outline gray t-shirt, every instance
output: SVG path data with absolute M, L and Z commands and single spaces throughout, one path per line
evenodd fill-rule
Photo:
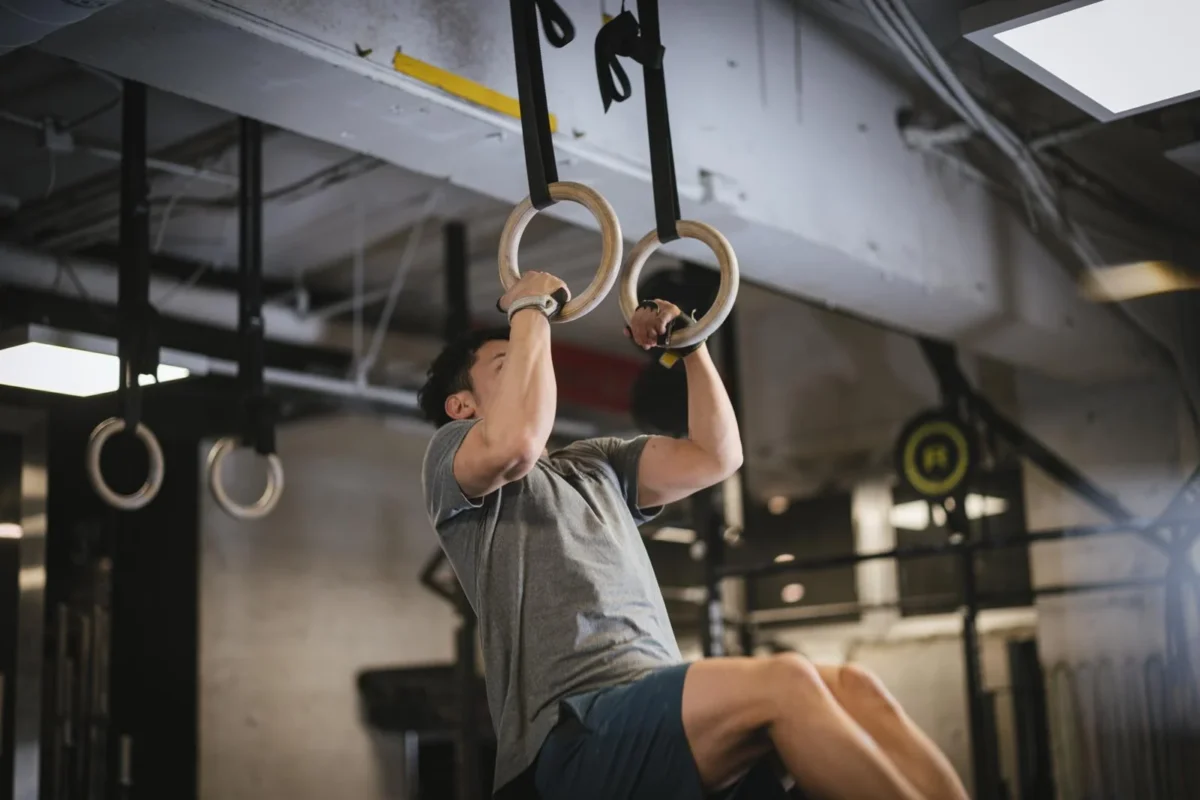
M 580 693 L 637 680 L 654 670 L 682 662 L 658 582 L 637 526 L 653 517 L 657 510 L 637 508 L 637 468 L 647 437 L 624 441 L 612 437 L 580 441 L 541 459 L 528 475 L 473 503 L 465 497 L 453 475 L 454 456 L 475 421 L 457 421 L 438 429 L 427 450 L 422 478 L 428 511 L 442 545 L 479 620 L 489 704 L 498 742 L 495 782 L 497 791 L 531 765 L 548 733 L 558 721 L 560 701 Z

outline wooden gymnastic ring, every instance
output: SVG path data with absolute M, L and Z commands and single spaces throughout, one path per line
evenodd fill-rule
M 586 207 L 598 221 L 602 238 L 602 250 L 599 267 L 591 283 L 579 296 L 571 299 L 554 318 L 554 322 L 564 322 L 580 318 L 595 308 L 606 296 L 616 283 L 622 258 L 623 244 L 620 223 L 613 208 L 604 197 L 590 187 L 576 182 L 557 182 L 549 184 L 550 194 L 554 200 L 576 202 Z M 500 282 L 507 292 L 520 278 L 518 263 L 519 243 L 528 224 L 538 212 L 527 197 L 513 209 L 506 222 L 500 240 L 498 261 Z
M 143 508 L 155 498 L 161 489 L 165 472 L 165 462 L 162 448 L 152 431 L 141 422 L 135 427 L 135 434 L 146 448 L 149 460 L 149 471 L 144 484 L 134 493 L 127 495 L 118 494 L 108 486 L 101 469 L 100 459 L 104 446 L 110 438 L 126 429 L 126 423 L 122 418 L 112 417 L 101 422 L 91 433 L 86 450 L 85 466 L 88 479 L 96 493 L 110 506 L 117 509 L 131 511 Z
M 676 223 L 678 233 L 681 237 L 695 239 L 707 245 L 717 257 L 720 270 L 720 288 L 712 306 L 695 324 L 677 329 L 671 334 L 670 347 L 685 348 L 705 341 L 720 327 L 734 307 L 739 290 L 740 276 L 736 254 L 725 236 L 710 225 L 698 221 L 682 220 Z M 634 246 L 622 271 L 618 296 L 622 312 L 627 324 L 631 323 L 639 302 L 637 295 L 638 278 L 648 258 L 662 246 L 656 230 L 652 230 Z
M 207 461 L 208 483 L 214 498 L 219 506 L 232 517 L 243 520 L 254 520 L 263 518 L 274 510 L 282 496 L 284 485 L 284 473 L 281 460 L 276 453 L 267 454 L 267 484 L 262 494 L 257 501 L 250 505 L 243 505 L 233 500 L 224 487 L 222 476 L 222 465 L 227 456 L 239 447 L 240 441 L 235 437 L 224 437 L 216 442 L 210 450 Z

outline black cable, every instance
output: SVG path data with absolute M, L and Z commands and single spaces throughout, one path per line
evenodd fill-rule
M 570 19 L 555 0 L 510 0 L 514 49 L 525 156 L 531 203 L 535 209 L 543 209 L 554 203 L 548 185 L 558 181 L 557 166 L 554 153 L 536 13 L 540 12 L 547 39 L 556 48 L 563 48 L 574 39 L 575 31 Z

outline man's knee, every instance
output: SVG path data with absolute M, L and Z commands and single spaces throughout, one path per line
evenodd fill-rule
M 811 661 L 795 653 L 784 653 L 768 657 L 765 664 L 766 679 L 764 688 L 777 698 L 786 695 L 792 697 L 810 697 L 814 699 L 828 695 L 827 691 L 818 669 Z
M 842 704 L 870 705 L 889 710 L 898 711 L 899 705 L 876 675 L 866 668 L 855 664 L 845 664 L 837 668 L 835 693 Z

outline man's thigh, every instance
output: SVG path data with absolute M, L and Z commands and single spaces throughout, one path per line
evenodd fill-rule
M 789 796 L 781 784 L 775 763 L 766 757 L 772 750 L 762 731 L 746 726 L 742 736 L 718 737 L 730 742 L 729 751 L 718 756 L 727 766 L 718 780 L 708 780 L 712 770 L 699 770 L 695 748 L 698 742 L 706 764 L 718 758 L 713 749 L 716 738 L 687 729 L 689 715 L 685 710 L 686 695 L 708 684 L 712 664 L 733 659 L 714 659 L 660 670 L 635 683 L 569 701 L 577 714 L 567 717 L 545 742 L 536 766 L 535 781 L 541 800 L 693 800 L 708 797 L 730 800 L 778 800 Z M 691 723 L 697 723 L 695 711 L 707 708 L 692 699 Z M 722 726 L 708 726 L 708 731 L 717 732 Z
M 765 729 L 781 699 L 770 691 L 769 659 L 729 657 L 708 659 L 693 664 L 684 683 L 682 699 L 683 727 L 703 785 L 711 790 L 725 786 L 743 775 L 773 750 Z
M 535 781 L 541 800 L 698 800 L 706 796 L 683 728 L 682 701 L 688 665 L 662 669 L 632 684 L 607 690 L 570 702 L 577 714 L 564 710 L 564 720 L 551 734 L 543 746 L 537 762 Z

